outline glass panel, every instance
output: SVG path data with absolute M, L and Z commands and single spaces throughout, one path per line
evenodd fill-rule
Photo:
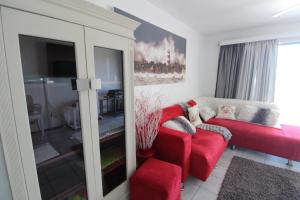
M 29 121 L 38 176 L 42 199 L 87 199 L 85 169 L 84 165 L 80 117 L 79 96 L 75 86 L 76 74 L 76 67 L 74 43 L 53 40 L 21 35 L 19 37 L 24 81 Z
M 121 51 L 106 48 L 94 47 L 96 78 L 101 79 L 102 84 L 102 88 L 97 91 L 99 133 L 102 173 L 103 192 L 104 196 L 126 180 L 126 162 L 125 139 L 125 127 L 124 104 L 123 73 L 123 52 Z

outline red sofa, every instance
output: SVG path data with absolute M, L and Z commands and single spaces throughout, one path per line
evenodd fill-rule
M 292 126 L 285 125 L 281 125 L 283 129 L 274 128 L 251 123 L 234 120 L 211 118 L 207 123 L 211 124 L 218 125 L 228 128 L 231 132 L 233 136 L 231 140 L 230 139 L 230 144 L 251 149 L 262 152 L 285 158 L 291 160 L 300 161 L 300 128 Z
M 223 137 L 213 132 L 197 129 L 197 133 L 193 136 L 186 133 L 163 127 L 160 127 L 159 133 L 154 143 L 154 147 L 156 151 L 156 157 L 162 160 L 181 166 L 182 170 L 182 181 L 183 183 L 190 174 L 204 181 L 208 178 L 218 160 L 226 148 L 227 144 Z M 206 123 L 222 126 L 228 128 L 233 135 L 230 141 L 230 144 L 282 157 L 291 160 L 300 161 L 300 127 L 281 125 L 282 129 L 271 127 L 240 121 L 216 118 L 212 118 Z M 197 100 L 187 102 L 192 106 L 196 102 L 200 105 L 205 104 L 215 108 L 217 103 L 226 103 L 235 105 L 240 107 L 250 103 L 258 106 L 276 108 L 275 105 L 258 102 L 245 102 L 240 100 L 209 98 L 202 98 Z M 184 112 L 180 105 L 174 105 L 164 109 L 161 124 L 169 120 L 178 116 L 184 116 Z M 215 101 L 209 105 L 208 101 Z
M 210 124 L 219 125 L 228 128 L 232 134 L 232 137 L 230 141 L 230 144 L 254 150 L 289 159 L 290 160 L 300 161 L 300 127 L 284 125 L 281 125 L 281 128 L 277 128 L 265 126 L 257 124 L 240 121 L 236 120 L 232 120 L 216 118 L 212 118 L 206 122 Z M 215 110 L 217 110 L 218 105 L 230 104 L 236 106 L 236 116 L 244 105 L 251 105 L 263 108 L 269 108 L 274 110 L 281 111 L 276 104 L 264 102 L 249 101 L 233 99 L 227 99 L 207 97 L 200 97 L 194 100 L 200 106 L 208 106 Z
M 182 170 L 182 182 L 184 182 L 189 175 L 194 176 L 204 181 L 206 180 L 214 168 L 217 162 L 226 148 L 228 143 L 222 136 L 213 132 L 197 129 L 196 134 L 192 135 L 179 131 L 178 131 L 161 126 L 157 137 L 154 143 L 154 148 L 156 152 L 156 158 L 181 166 Z M 161 124 L 169 120 L 178 116 L 184 116 L 184 112 L 180 105 L 174 105 L 163 109 L 163 116 L 161 122 Z M 187 103 L 191 105 L 195 104 L 195 102 L 191 101 Z

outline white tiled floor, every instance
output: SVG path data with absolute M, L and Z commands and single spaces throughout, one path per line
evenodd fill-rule
M 282 158 L 262 153 L 244 149 L 240 148 L 236 148 L 235 150 L 228 149 L 224 153 L 218 162 L 214 170 L 206 182 L 204 182 L 193 177 L 189 177 L 187 181 L 184 184 L 185 189 L 183 190 L 181 195 L 183 200 L 216 200 L 224 177 L 229 166 L 233 156 L 238 156 L 259 162 L 291 170 L 295 171 L 300 172 L 300 162 L 293 161 L 294 166 L 290 167 L 286 165 L 287 159 Z

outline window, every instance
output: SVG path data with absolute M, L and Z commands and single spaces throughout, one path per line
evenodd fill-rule
M 282 124 L 287 124 L 300 125 L 300 89 L 299 91 L 300 83 L 300 43 L 294 43 L 292 44 L 279 45 L 278 50 L 277 74 L 276 79 L 275 99 L 275 103 L 279 105 L 281 109 L 281 120 Z

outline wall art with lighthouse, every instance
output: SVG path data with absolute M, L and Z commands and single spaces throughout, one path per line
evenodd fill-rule
M 136 17 L 117 8 L 113 9 L 117 13 L 130 18 L 141 23 L 141 24 L 137 29 L 134 34 L 136 39 L 135 41 L 134 56 L 134 71 L 135 85 L 145 85 L 160 84 L 173 83 L 180 82 L 185 80 L 186 68 L 186 39 L 156 26 L 143 20 Z

